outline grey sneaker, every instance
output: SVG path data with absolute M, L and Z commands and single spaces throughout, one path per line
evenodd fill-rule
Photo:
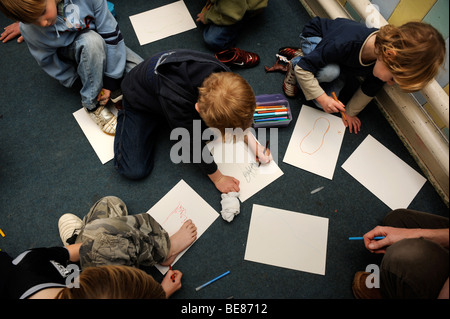
M 106 134 L 114 136 L 115 134 L 117 122 L 117 117 L 104 105 L 100 105 L 93 111 L 89 111 L 89 110 L 85 108 L 86 111 L 89 115 L 100 128 Z
M 73 214 L 68 213 L 61 216 L 58 222 L 58 226 L 60 237 L 64 245 L 69 245 L 75 243 L 76 238 L 80 232 L 83 226 L 83 222 L 80 218 Z

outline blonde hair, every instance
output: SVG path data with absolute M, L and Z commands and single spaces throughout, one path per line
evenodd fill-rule
M 166 299 L 166 295 L 161 285 L 155 281 L 152 277 L 142 270 L 133 267 L 125 266 L 99 266 L 97 267 L 88 267 L 82 271 L 79 277 L 79 288 L 75 287 L 71 288 L 65 288 L 60 291 L 55 299 Z
M 38 20 L 38 19 L 43 13 L 46 8 L 46 0 L 0 0 L 0 10 L 9 18 L 15 21 L 19 21 L 25 23 L 32 23 Z M 52 0 L 57 3 L 62 0 Z M 47 1 L 53 1 L 49 0 Z
M 393 75 L 396 83 L 406 92 L 414 92 L 420 90 L 428 84 L 437 74 L 445 58 L 445 42 L 441 34 L 433 27 L 427 23 L 419 22 L 409 22 L 399 27 L 391 25 L 386 25 L 380 28 L 375 41 L 375 49 L 377 54 L 386 65 Z
M 198 110 L 201 117 L 207 125 L 209 127 L 218 129 L 224 138 L 226 128 L 234 129 L 239 128 L 245 130 L 251 126 L 253 121 L 253 116 L 256 106 L 256 101 L 254 93 L 251 87 L 247 81 L 239 75 L 231 72 L 222 72 L 218 73 L 214 73 L 207 77 L 199 89 Z

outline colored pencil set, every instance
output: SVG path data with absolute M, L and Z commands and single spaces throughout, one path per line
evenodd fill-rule
M 283 105 L 274 105 L 272 106 L 257 106 L 254 115 L 254 122 L 256 123 L 260 122 L 269 123 L 275 123 L 285 121 L 290 121 L 289 114 L 289 110 L 287 106 Z

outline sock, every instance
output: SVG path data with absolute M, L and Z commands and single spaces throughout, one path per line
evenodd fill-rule
M 233 220 L 236 215 L 240 213 L 240 203 L 238 198 L 239 194 L 238 192 L 229 192 L 231 193 L 223 194 L 221 195 L 222 199 L 221 201 L 222 209 L 221 214 L 223 219 L 229 222 Z

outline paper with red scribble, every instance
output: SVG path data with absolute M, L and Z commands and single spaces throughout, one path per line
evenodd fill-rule
M 283 161 L 289 164 L 326 178 L 332 180 L 346 128 L 341 118 L 317 109 L 304 105 L 303 104 L 284 157 Z
M 175 209 L 170 213 L 161 225 L 163 226 L 168 224 L 167 223 L 172 221 L 175 223 L 178 221 L 181 225 L 189 219 L 188 215 L 186 211 L 186 208 L 179 202 Z
M 201 236 L 219 215 L 206 201 L 187 184 L 184 180 L 181 180 L 147 212 L 165 229 L 170 236 L 178 231 L 185 221 L 191 219 L 197 227 L 197 241 Z M 169 267 L 165 267 L 157 265 L 155 266 L 163 275 L 168 271 Z M 189 248 L 189 247 L 179 254 L 172 265 L 176 263 L 179 259 Z

